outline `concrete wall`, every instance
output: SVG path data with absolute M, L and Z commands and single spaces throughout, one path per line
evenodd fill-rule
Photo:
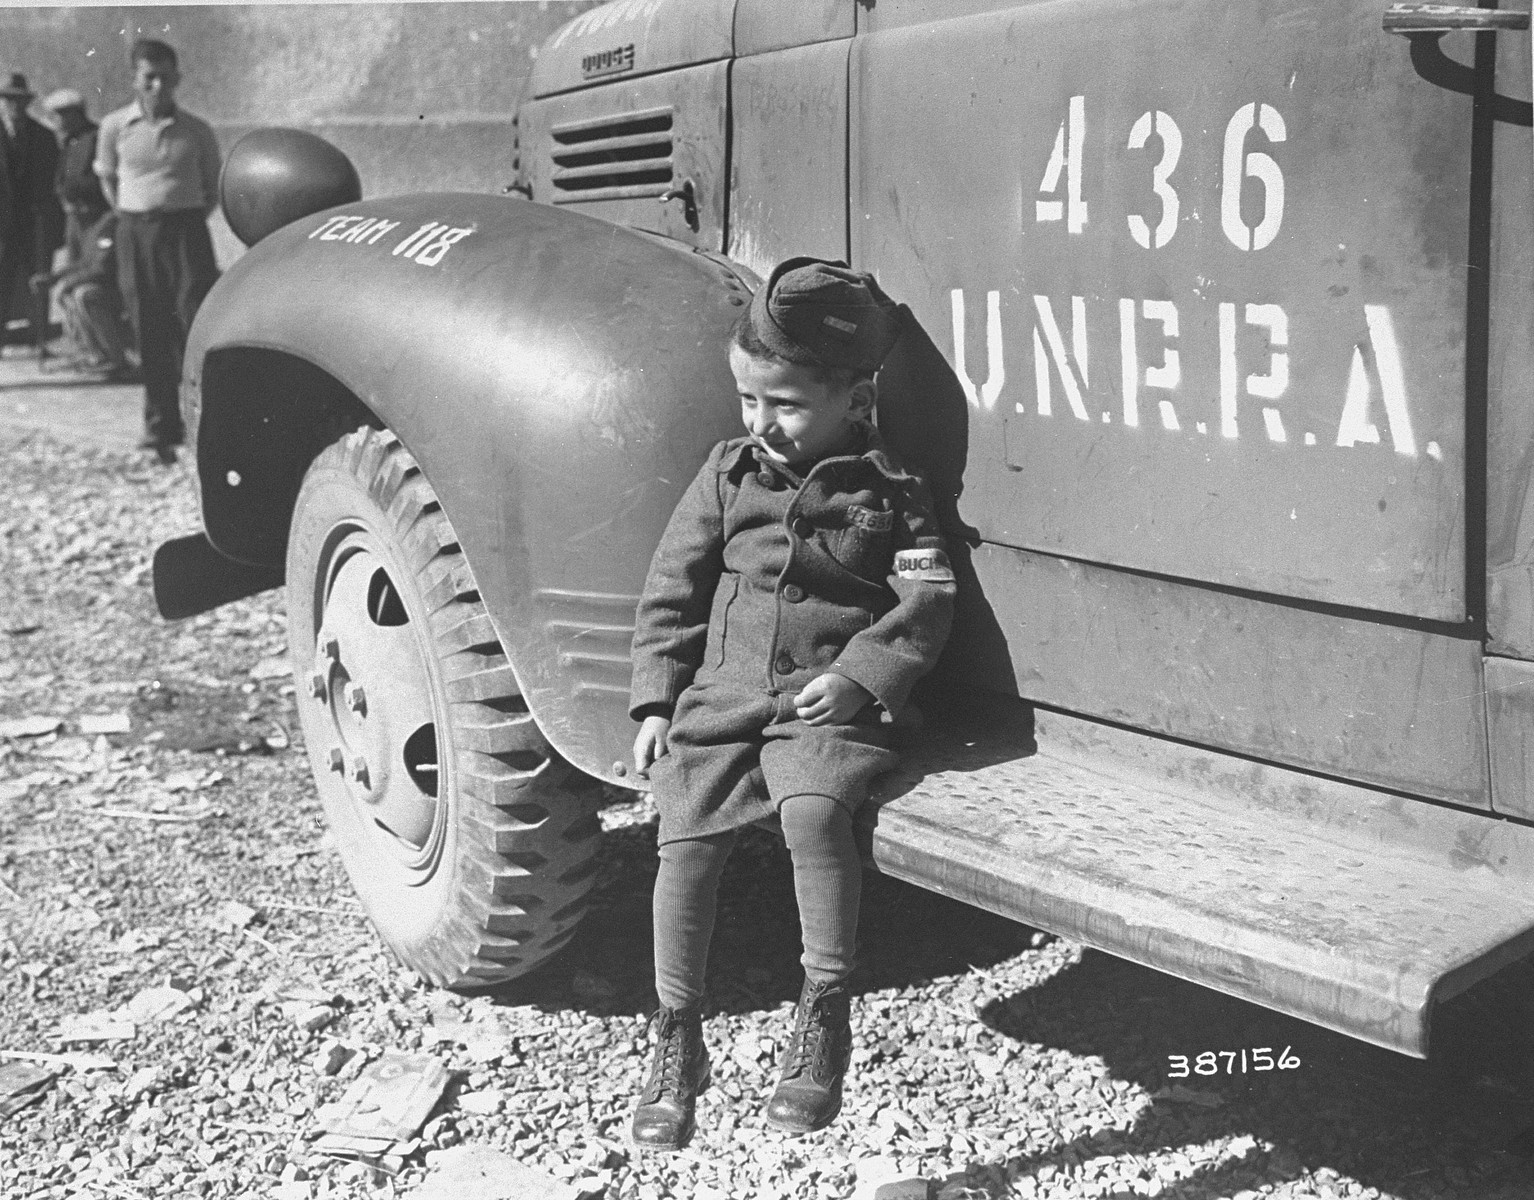
M 0 8 L 0 71 L 22 70 L 39 96 L 64 85 L 85 93 L 94 117 L 131 99 L 127 48 L 137 36 L 159 37 L 177 48 L 184 76 L 179 101 L 213 124 L 226 151 L 238 136 L 257 126 L 277 124 L 309 129 L 338 145 L 356 164 L 368 197 L 428 190 L 497 191 L 511 179 L 511 117 L 539 42 L 571 16 L 593 6 L 596 0 L 574 2 L 421 4 L 234 5 L 142 7 Z M 214 235 L 223 262 L 239 252 L 239 245 L 217 220 Z

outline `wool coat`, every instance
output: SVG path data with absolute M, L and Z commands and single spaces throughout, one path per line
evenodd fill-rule
M 14 140 L 8 138 L 0 127 L 0 239 L 12 253 L 18 253 L 24 262 L 38 271 L 47 271 L 51 265 L 51 254 L 63 241 L 64 216 L 53 191 L 59 151 L 57 140 L 51 131 L 29 116 L 24 116 L 18 121 Z
M 674 511 L 652 561 L 636 618 L 630 712 L 637 720 L 654 713 L 672 718 L 667 753 L 652 766 L 651 779 L 660 813 L 662 842 L 718 833 L 772 816 L 783 799 L 795 794 L 826 794 L 852 810 L 866 797 L 869 778 L 894 766 L 887 721 L 901 712 L 916 681 L 934 666 L 951 626 L 955 586 L 925 483 L 901 466 L 871 427 L 863 426 L 851 451 L 819 460 L 802 477 L 760 453 L 748 437 L 717 444 Z M 865 687 L 875 701 L 851 726 L 808 726 L 798 719 L 791 701 L 812 679 L 831 670 Z

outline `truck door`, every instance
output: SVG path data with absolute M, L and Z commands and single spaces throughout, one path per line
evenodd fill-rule
M 1484 356 L 1485 329 L 1467 322 L 1467 250 L 1472 232 L 1472 97 L 1423 83 L 1400 40 L 1382 32 L 1383 1 L 1229 3 L 1225 0 L 1067 0 L 1018 4 L 887 0 L 860 8 L 852 71 L 851 241 L 854 259 L 910 304 L 956 376 L 966 414 L 959 519 L 984 544 L 974 561 L 1024 694 L 1144 727 L 1484 806 L 1484 720 L 1480 712 L 1481 557 L 1471 560 L 1484 480 L 1483 396 L 1467 396 L 1467 357 Z
M 613 222 L 658 233 L 716 252 L 724 247 L 727 98 L 735 0 L 622 0 L 581 14 L 554 36 L 534 65 L 530 83 L 533 98 L 520 108 L 520 154 L 531 198 Z

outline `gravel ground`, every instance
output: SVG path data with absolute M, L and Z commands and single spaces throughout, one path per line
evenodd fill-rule
M 625 1144 L 629 1104 L 644 1074 L 654 816 L 631 798 L 610 807 L 595 909 L 570 947 L 536 977 L 469 999 L 423 987 L 379 949 L 329 848 L 293 716 L 291 688 L 273 660 L 284 647 L 280 599 L 272 593 L 175 626 L 154 616 L 146 567 L 155 544 L 197 526 L 192 471 L 12 430 L 0 432 L 5 590 L 0 596 L 0 719 L 59 718 L 56 733 L 0 739 L 0 1043 L 6 1051 L 59 1052 L 65 1020 L 134 1002 L 142 1018 L 133 1037 L 89 1046 L 113 1067 L 63 1070 L 35 1103 L 0 1121 L 0 1196 L 341 1197 L 409 1194 L 441 1163 L 427 1149 L 494 1147 L 589 1197 L 852 1197 L 882 1171 L 923 1177 L 939 1197 L 1374 1197 L 1527 1200 L 1534 1192 L 1534 966 L 1524 962 L 1451 1004 L 1438 1021 L 1434 1062 L 1409 1061 L 875 876 L 866 891 L 854 1069 L 843 1117 L 824 1133 L 793 1140 L 766 1128 L 760 1115 L 798 985 L 796 930 L 786 852 L 766 835 L 746 839 L 726 874 L 707 1029 L 716 1082 L 700 1103 L 700 1133 L 684 1154 L 640 1157 Z M 337 1098 L 366 1062 L 388 1049 L 431 1051 L 454 1078 L 401 1175 L 390 1178 L 316 1154 L 314 1109 Z M 1258 1046 L 1291 1047 L 1299 1066 L 1263 1074 L 1167 1079 L 1168 1055 Z M 89 734 L 90 719 L 127 713 L 128 732 Z M 157 1017 L 150 1002 L 168 998 L 182 1010 Z

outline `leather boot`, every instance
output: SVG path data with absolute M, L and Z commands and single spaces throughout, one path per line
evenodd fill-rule
M 792 1038 L 783 1058 L 780 1079 L 767 1107 L 767 1123 L 788 1132 L 807 1133 L 827 1126 L 836 1116 L 841 1108 L 843 1081 L 851 1053 L 850 997 L 844 982 L 816 983 L 806 979 L 799 1001 Z
M 702 1035 L 700 1007 L 692 1007 L 672 1010 L 663 1006 L 652 1016 L 651 1023 L 656 1039 L 650 1074 L 633 1117 L 631 1139 L 640 1148 L 678 1150 L 685 1144 L 693 1132 L 696 1096 L 708 1086 L 710 1066 Z

